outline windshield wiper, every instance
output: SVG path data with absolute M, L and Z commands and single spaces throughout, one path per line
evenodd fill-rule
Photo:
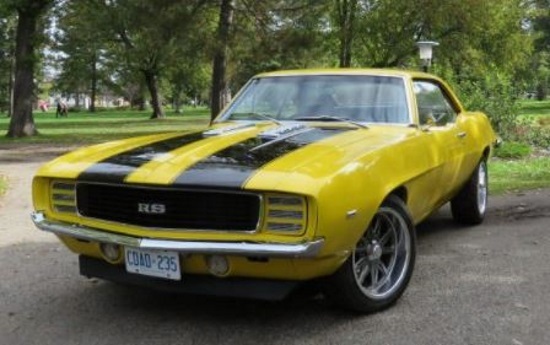
M 251 112 L 246 112 L 242 113 L 233 113 L 228 117 L 231 118 L 234 116 L 242 116 L 253 117 L 269 121 L 274 123 L 278 125 L 281 125 L 282 123 L 268 115 L 259 113 Z
M 368 126 L 364 125 L 364 124 L 349 120 L 349 119 L 328 115 L 320 115 L 316 116 L 307 116 L 294 118 L 291 120 L 298 121 L 327 121 L 342 122 L 354 125 L 361 128 L 368 128 Z

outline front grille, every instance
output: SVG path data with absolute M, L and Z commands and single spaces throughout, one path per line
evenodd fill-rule
M 250 231 L 256 230 L 259 222 L 260 206 L 260 197 L 255 194 L 207 191 L 179 190 L 164 188 L 154 188 L 78 183 L 77 188 L 77 209 L 82 216 L 147 227 L 157 228 L 207 230 Z

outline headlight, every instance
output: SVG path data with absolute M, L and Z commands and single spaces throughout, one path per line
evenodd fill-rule
M 76 184 L 71 181 L 53 181 L 51 184 L 51 203 L 52 207 L 55 212 L 66 213 L 76 213 Z
M 266 202 L 265 207 L 265 216 L 264 229 L 269 232 L 286 233 L 300 233 L 305 229 L 307 220 L 307 205 L 304 197 L 291 195 L 277 194 L 268 194 L 265 198 Z

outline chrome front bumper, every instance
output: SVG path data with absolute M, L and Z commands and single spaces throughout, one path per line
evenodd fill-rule
M 190 241 L 141 238 L 118 234 L 88 227 L 47 220 L 42 212 L 33 212 L 31 215 L 32 220 L 39 229 L 60 235 L 64 235 L 84 240 L 94 241 L 104 243 L 109 243 L 145 249 L 170 250 L 185 253 L 216 254 L 247 256 L 274 257 L 301 258 L 310 258 L 316 256 L 324 244 L 324 239 L 317 239 L 313 241 L 294 244 L 278 243 L 225 242 L 195 241 Z

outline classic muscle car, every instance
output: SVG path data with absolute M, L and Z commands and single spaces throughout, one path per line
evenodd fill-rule
M 496 137 L 485 114 L 466 111 L 449 87 L 439 78 L 425 73 L 389 70 L 336 69 L 274 72 L 254 76 L 208 128 L 197 132 L 153 135 L 100 144 L 61 156 L 39 169 L 33 182 L 34 222 L 39 229 L 55 233 L 70 250 L 79 255 L 80 274 L 117 282 L 185 292 L 280 300 L 305 281 L 319 282 L 325 294 L 343 307 L 362 312 L 373 312 L 388 307 L 401 296 L 409 282 L 415 262 L 415 226 L 450 200 L 453 218 L 463 224 L 481 224 L 487 208 L 487 165 Z

